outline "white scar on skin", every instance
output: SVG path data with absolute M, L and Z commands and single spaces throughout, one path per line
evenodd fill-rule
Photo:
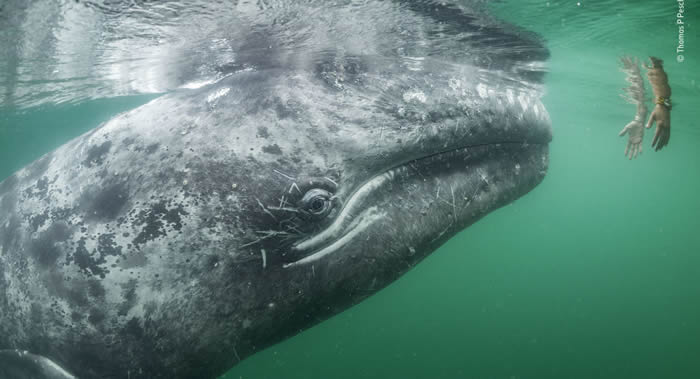
M 45 363 L 50 367 L 61 375 L 68 379 L 76 379 L 76 377 L 70 374 L 61 367 L 57 365 L 57 364 L 50 360 L 46 359 Z
M 317 261 L 322 258 L 336 251 L 354 239 L 359 234 L 367 229 L 378 220 L 386 216 L 386 214 L 377 210 L 377 207 L 371 207 L 351 224 L 347 233 L 328 246 L 313 254 L 291 263 L 282 265 L 284 268 L 288 268 L 306 264 Z

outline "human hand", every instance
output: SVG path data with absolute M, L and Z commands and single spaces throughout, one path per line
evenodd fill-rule
M 654 122 L 656 122 L 656 128 L 651 147 L 658 151 L 668 144 L 670 139 L 670 110 L 665 105 L 657 104 L 653 110 L 647 123 L 646 128 L 651 128 Z
M 639 74 L 640 72 L 639 65 L 639 61 L 637 57 L 624 56 L 620 57 L 620 63 L 621 63 L 623 67 L 623 71 L 629 71 L 634 74 Z
M 655 68 L 663 68 L 663 60 L 653 56 L 650 56 L 650 64 L 649 64 L 645 62 L 643 64 L 645 68 L 649 70 Z
M 637 157 L 637 155 L 642 153 L 642 144 L 644 129 L 642 122 L 636 118 L 629 123 L 623 128 L 619 134 L 619 136 L 629 135 L 628 140 L 627 146 L 625 150 L 625 156 L 628 156 L 630 160 Z

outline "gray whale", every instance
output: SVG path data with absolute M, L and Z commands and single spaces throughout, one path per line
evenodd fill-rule
M 206 378 L 219 376 L 244 358 L 352 306 L 395 280 L 460 230 L 531 190 L 545 177 L 551 133 L 549 117 L 541 102 L 542 63 L 549 54 L 537 37 L 491 19 L 481 9 L 429 1 L 353 2 L 334 4 L 312 1 L 245 10 L 238 25 L 215 24 L 212 29 L 231 28 L 228 44 L 236 54 L 218 56 L 219 75 L 197 88 L 180 88 L 115 118 L 54 150 L 0 183 L 0 377 L 7 378 Z

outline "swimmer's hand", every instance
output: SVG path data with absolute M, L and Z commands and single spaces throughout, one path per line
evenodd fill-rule
M 638 76 L 640 75 L 639 60 L 637 57 L 623 56 L 619 59 L 623 67 L 623 71 L 628 72 L 633 75 Z
M 657 104 L 653 110 L 647 123 L 646 128 L 651 128 L 654 122 L 656 122 L 656 128 L 651 147 L 658 151 L 668 144 L 670 139 L 670 110 L 665 105 Z
M 625 150 L 625 156 L 628 156 L 630 160 L 637 157 L 637 155 L 642 153 L 642 144 L 644 129 L 642 122 L 636 119 L 629 123 L 623 128 L 619 134 L 619 136 L 629 135 L 628 140 L 627 146 Z

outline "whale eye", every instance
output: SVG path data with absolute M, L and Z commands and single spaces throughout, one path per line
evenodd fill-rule
M 308 190 L 300 201 L 299 208 L 304 213 L 315 218 L 321 218 L 327 216 L 332 208 L 332 197 L 331 193 L 323 189 L 315 188 L 315 189 Z

